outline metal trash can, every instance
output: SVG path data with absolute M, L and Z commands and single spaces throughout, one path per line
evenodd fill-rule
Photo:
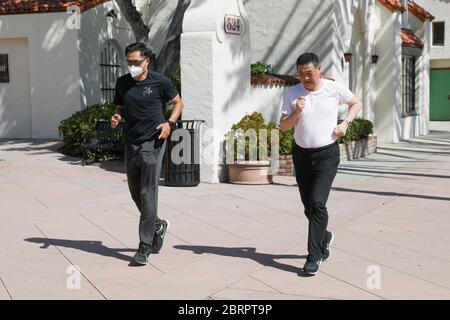
M 169 186 L 188 187 L 197 186 L 200 182 L 200 130 L 201 124 L 205 122 L 204 120 L 180 120 L 176 122 L 176 127 L 167 139 L 165 153 L 163 163 L 163 169 L 164 185 Z

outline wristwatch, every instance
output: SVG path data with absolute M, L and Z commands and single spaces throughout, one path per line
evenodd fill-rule
M 349 121 L 346 117 L 344 121 L 347 123 L 347 124 L 349 127 L 352 121 Z
M 167 120 L 166 122 L 170 124 L 169 125 L 171 129 L 175 129 L 176 125 L 176 123 L 175 122 L 171 120 Z

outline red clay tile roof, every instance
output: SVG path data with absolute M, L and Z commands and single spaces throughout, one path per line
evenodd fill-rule
M 409 11 L 415 15 L 417 17 L 423 22 L 427 19 L 428 19 L 431 21 L 435 19 L 435 17 L 431 14 L 424 8 L 413 1 L 409 1 L 408 7 Z
M 251 75 L 251 85 L 255 86 L 257 85 L 261 85 L 284 86 L 292 86 L 297 84 L 300 83 L 300 82 L 299 78 L 295 76 L 285 75 L 279 75 L 273 74 L 271 75 Z M 326 75 L 322 74 L 321 77 L 325 79 L 333 80 L 334 81 L 335 79 Z
M 378 0 L 379 4 L 380 3 L 392 12 L 398 10 L 402 12 L 404 12 L 406 9 L 403 5 L 401 0 Z
M 258 85 L 263 85 L 284 86 L 291 86 L 296 84 L 300 82 L 298 78 L 293 76 L 285 75 L 251 75 L 251 84 L 255 86 Z
M 423 47 L 423 43 L 421 39 L 415 35 L 415 34 L 412 30 L 404 28 L 403 29 L 402 27 L 401 32 L 402 45 L 407 46 L 422 48 Z
M 413 1 L 409 0 L 408 3 L 408 10 L 412 13 L 423 22 L 427 19 L 433 20 L 436 18 L 428 12 L 425 8 L 419 5 Z M 403 5 L 401 0 L 378 0 L 378 2 L 384 6 L 389 10 L 393 12 L 397 10 L 404 12 L 407 8 Z
M 83 12 L 100 4 L 111 0 L 0 0 L 0 15 L 19 14 L 39 13 L 56 12 L 66 12 L 67 8 L 72 5 L 76 5 L 80 7 L 82 13 Z

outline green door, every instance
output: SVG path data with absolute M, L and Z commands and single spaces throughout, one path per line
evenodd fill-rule
M 430 108 L 430 120 L 435 121 L 450 121 L 450 69 L 435 69 L 431 71 Z

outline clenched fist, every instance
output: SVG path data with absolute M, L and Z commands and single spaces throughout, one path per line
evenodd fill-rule
M 113 129 L 116 128 L 122 119 L 122 117 L 118 114 L 114 114 L 111 118 L 111 126 Z
M 348 125 L 346 121 L 344 121 L 335 127 L 334 132 L 333 132 L 337 138 L 339 138 L 346 135 L 347 129 L 348 129 Z
M 297 99 L 295 111 L 296 112 L 299 114 L 302 112 L 305 107 L 305 97 L 303 96 L 301 96 Z

